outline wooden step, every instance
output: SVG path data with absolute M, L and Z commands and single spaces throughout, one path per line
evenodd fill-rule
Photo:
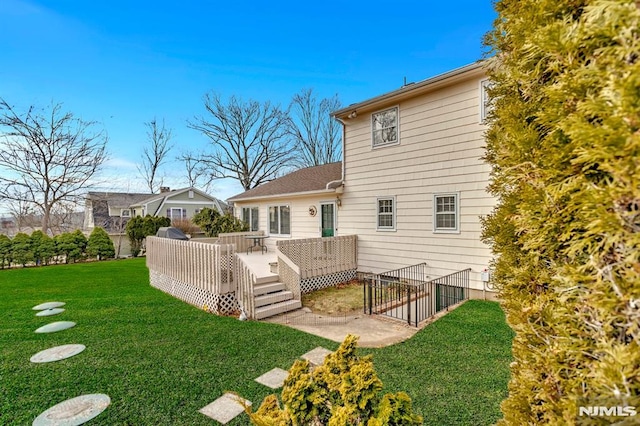
M 260 296 L 265 294 L 277 292 L 287 290 L 284 284 L 280 282 L 273 282 L 271 283 L 255 285 L 253 291 L 255 297 Z
M 258 320 L 262 319 L 282 313 L 301 308 L 302 305 L 300 300 L 290 300 L 269 305 L 265 306 L 255 309 L 255 319 Z
M 289 300 L 293 299 L 293 293 L 290 291 L 277 291 L 279 292 L 265 294 L 255 297 L 255 306 L 256 308 Z
M 279 281 L 279 275 L 277 274 L 272 274 L 270 273 L 263 276 L 257 277 L 256 280 L 256 284 L 265 284 Z

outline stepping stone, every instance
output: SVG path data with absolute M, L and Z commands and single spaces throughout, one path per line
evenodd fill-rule
M 75 322 L 67 321 L 58 321 L 46 325 L 39 328 L 35 330 L 35 333 L 50 333 L 65 330 L 73 327 L 77 324 Z
M 318 366 L 322 365 L 326 356 L 333 352 L 323 347 L 317 347 L 312 350 L 302 355 L 301 358 L 307 360 L 312 364 Z
M 96 417 L 108 407 L 111 401 L 108 395 L 102 394 L 88 394 L 64 401 L 50 408 L 39 415 L 33 422 L 33 426 L 51 426 L 55 425 L 72 426 L 80 425 Z
M 279 368 L 275 368 L 255 379 L 255 381 L 266 386 L 270 388 L 275 389 L 283 387 L 285 379 L 288 377 L 288 371 Z
M 46 302 L 33 307 L 32 309 L 35 310 L 39 310 L 37 311 L 61 307 L 65 305 L 65 302 Z
M 37 353 L 30 358 L 31 363 L 44 363 L 62 360 L 76 355 L 80 353 L 86 349 L 85 345 L 77 344 L 68 344 L 50 348 Z
M 244 407 L 237 400 L 237 396 L 230 393 L 226 393 L 211 403 L 199 410 L 199 412 L 223 424 L 226 424 L 239 415 L 244 412 Z M 247 405 L 251 405 L 251 401 L 242 399 Z
M 65 311 L 65 309 L 61 308 L 53 308 L 51 309 L 47 309 L 39 311 L 41 312 L 36 313 L 36 316 L 41 317 L 45 316 L 49 316 L 59 314 Z

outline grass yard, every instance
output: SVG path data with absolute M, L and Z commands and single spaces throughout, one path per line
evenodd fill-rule
M 345 283 L 339 284 L 338 286 L 326 288 L 302 295 L 302 305 L 311 309 L 315 313 L 329 315 L 335 314 L 362 313 L 364 304 L 363 299 L 363 284 L 355 280 Z
M 61 401 L 87 393 L 107 393 L 112 404 L 88 425 L 210 425 L 216 423 L 197 411 L 228 390 L 235 390 L 258 405 L 270 391 L 252 379 L 275 367 L 287 369 L 297 357 L 319 345 L 336 350 L 336 343 L 277 324 L 239 321 L 233 318 L 217 317 L 190 306 L 149 286 L 147 270 L 142 259 L 0 271 L 0 308 L 3 318 L 0 328 L 0 379 L 2 386 L 0 405 L 0 425 L 28 425 L 44 410 Z M 511 334 L 497 303 L 471 301 L 422 330 L 408 342 L 381 349 L 362 349 L 361 354 L 374 354 L 374 363 L 387 391 L 405 390 L 412 397 L 417 412 L 424 416 L 426 425 L 480 425 L 493 423 L 500 417 L 499 403 L 506 396 Z M 88 349 L 75 357 L 53 363 L 33 364 L 28 359 L 37 352 L 54 346 L 72 343 L 84 344 Z M 36 317 L 32 306 L 47 301 L 67 302 L 64 314 L 48 317 Z M 52 334 L 35 334 L 34 329 L 53 321 L 75 321 L 77 327 Z M 248 424 L 246 416 L 239 416 L 230 425 Z

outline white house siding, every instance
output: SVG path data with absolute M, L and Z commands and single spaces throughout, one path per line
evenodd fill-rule
M 345 120 L 345 183 L 340 212 L 340 234 L 358 234 L 358 266 L 360 271 L 381 272 L 423 262 L 427 262 L 434 277 L 444 275 L 471 267 L 471 288 L 483 290 L 479 272 L 488 267 L 491 256 L 490 248 L 480 241 L 481 228 L 479 217 L 490 213 L 495 202 L 485 189 L 488 182 L 490 167 L 482 161 L 485 129 L 479 119 L 480 83 L 482 77 L 475 72 L 475 77 L 416 97 L 390 103 L 370 111 L 358 112 L 357 118 Z M 400 144 L 371 149 L 371 113 L 394 106 L 399 106 L 399 122 Z M 433 195 L 441 193 L 459 193 L 460 233 L 439 234 L 433 232 Z M 396 231 L 377 231 L 377 197 L 394 196 L 396 203 Z
M 304 238 L 316 238 L 321 236 L 320 223 L 320 204 L 326 202 L 335 202 L 336 198 L 335 192 L 329 192 L 321 194 L 316 194 L 309 196 L 287 197 L 286 196 L 257 201 L 234 201 L 234 215 L 242 220 L 242 207 L 259 207 L 259 230 L 264 231 L 265 235 L 270 236 L 264 241 L 270 251 L 275 250 L 276 242 L 281 239 Z M 290 205 L 291 231 L 291 235 L 287 236 L 271 235 L 269 231 L 268 214 L 268 208 L 275 205 Z M 340 228 L 340 218 L 341 212 L 337 210 L 338 221 L 336 235 L 345 235 Z M 309 206 L 315 206 L 317 212 L 315 216 L 311 216 L 309 212 Z

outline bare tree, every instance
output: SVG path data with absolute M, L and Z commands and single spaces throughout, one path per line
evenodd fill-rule
M 105 160 L 107 137 L 103 131 L 93 132 L 92 128 L 96 123 L 81 120 L 69 112 L 63 112 L 61 103 L 52 103 L 48 109 L 41 109 L 31 106 L 25 114 L 20 114 L 4 100 L 0 98 L 0 159 L 0 197 L 10 202 L 26 203 L 36 208 L 42 215 L 41 227 L 44 233 L 50 230 L 50 214 L 53 208 L 60 203 L 77 201 L 82 190 L 86 188 Z
M 340 108 L 341 104 L 337 94 L 330 98 L 317 99 L 312 89 L 306 89 L 293 96 L 288 131 L 293 138 L 297 155 L 296 162 L 297 167 L 307 167 L 330 163 L 341 160 L 341 135 L 339 123 L 331 118 L 330 113 Z
M 148 122 L 144 123 L 147 128 L 147 139 L 150 145 L 143 148 L 142 162 L 138 167 L 138 171 L 146 183 L 151 193 L 157 193 L 162 183 L 162 178 L 158 176 L 162 165 L 167 159 L 168 154 L 173 147 L 169 143 L 172 138 L 172 129 L 166 129 L 164 119 L 160 125 L 155 118 Z
M 211 189 L 212 183 L 212 179 L 210 174 L 207 170 L 205 163 L 201 159 L 203 155 L 189 151 L 183 151 L 176 159 L 182 162 L 185 168 L 187 182 L 190 187 L 196 187 L 207 192 Z
M 275 177 L 290 165 L 292 156 L 287 137 L 287 112 L 267 102 L 263 104 L 252 100 L 245 102 L 232 96 L 225 105 L 216 94 L 207 94 L 204 98 L 204 105 L 208 115 L 204 117 L 195 117 L 194 121 L 187 122 L 189 127 L 201 132 L 209 138 L 214 152 L 202 155 L 201 159 L 207 166 L 212 178 L 233 178 L 238 180 L 246 191 L 275 178 Z

